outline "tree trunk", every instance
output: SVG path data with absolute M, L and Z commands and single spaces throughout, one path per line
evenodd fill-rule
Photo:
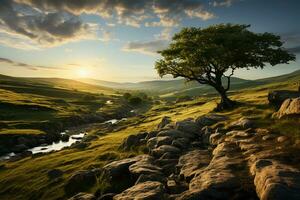
M 219 93 L 221 97 L 221 101 L 220 102 L 217 106 L 216 110 L 219 111 L 220 111 L 228 109 L 233 108 L 235 104 L 235 102 L 229 99 L 226 93 L 226 91 L 222 86 L 218 88 L 216 88 L 216 89 Z

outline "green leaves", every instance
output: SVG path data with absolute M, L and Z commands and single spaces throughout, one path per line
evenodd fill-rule
M 213 83 L 217 83 L 227 70 L 230 72 L 240 68 L 263 68 L 267 63 L 274 65 L 284 63 L 295 60 L 295 56 L 289 53 L 283 48 L 279 37 L 271 33 L 254 33 L 248 30 L 250 25 L 219 24 L 203 29 L 194 27 L 188 28 L 184 28 L 174 36 L 172 42 L 167 49 L 159 52 L 163 58 L 155 62 L 155 68 L 160 76 L 170 74 L 176 77 L 180 76 L 190 80 L 201 80 L 207 84 Z

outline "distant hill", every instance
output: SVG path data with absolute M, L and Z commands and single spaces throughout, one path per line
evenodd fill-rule
M 152 94 L 161 95 L 162 97 L 177 96 L 181 96 L 186 95 L 195 96 L 209 94 L 214 94 L 215 90 L 211 87 L 207 85 L 201 85 L 196 82 L 190 82 L 186 83 L 184 79 L 170 80 L 164 81 L 166 80 L 147 81 L 135 83 L 121 83 L 105 81 L 90 79 L 80 79 L 80 81 L 92 84 L 104 86 L 117 89 L 128 90 L 135 90 L 144 91 Z M 268 78 L 253 80 L 247 80 L 239 78 L 232 77 L 231 82 L 231 91 L 242 89 L 250 88 L 258 86 L 261 86 L 265 84 L 273 83 L 285 81 L 300 80 L 300 70 L 287 74 L 279 76 Z M 224 84 L 226 85 L 226 80 L 224 80 Z
M 80 79 L 80 81 L 85 82 L 90 84 L 94 84 L 113 88 L 117 89 L 128 90 L 136 90 L 143 91 L 154 94 L 159 94 L 159 95 L 177 91 L 181 91 L 199 89 L 203 89 L 208 87 L 204 85 L 202 85 L 198 84 L 200 83 L 194 82 L 187 82 L 183 79 L 171 80 L 164 80 L 146 81 L 135 83 L 120 83 L 104 81 L 91 79 Z M 231 81 L 232 85 L 246 83 L 251 82 L 251 81 L 243 79 L 233 77 Z
M 74 80 L 69 79 L 57 78 L 32 78 L 14 77 L 2 75 L 0 75 L 0 88 L 6 89 L 17 90 L 29 90 L 42 91 L 37 89 L 38 88 L 46 90 L 55 89 L 80 91 L 84 92 L 97 93 L 110 94 L 115 93 L 113 89 L 98 85 L 94 85 Z

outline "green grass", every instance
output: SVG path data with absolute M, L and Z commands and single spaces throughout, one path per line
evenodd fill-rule
M 175 104 L 169 103 L 162 103 L 153 107 L 141 117 L 133 117 L 120 124 L 121 129 L 104 134 L 101 128 L 94 128 L 88 133 L 99 137 L 91 141 L 91 145 L 84 150 L 74 149 L 67 149 L 57 152 L 40 156 L 30 157 L 14 162 L 3 162 L 4 167 L 0 168 L 0 199 L 66 199 L 67 197 L 64 191 L 64 185 L 69 177 L 75 172 L 82 169 L 100 168 L 109 162 L 142 153 L 139 149 L 128 152 L 123 152 L 117 149 L 123 139 L 132 134 L 135 134 L 141 131 L 148 131 L 153 130 L 164 116 L 169 116 L 173 121 L 182 120 L 188 118 L 194 118 L 212 112 L 219 100 L 218 97 L 213 96 L 209 97 L 200 97 L 193 100 Z M 232 122 L 242 117 L 248 117 L 254 120 L 257 125 L 261 128 L 267 128 L 275 133 L 287 135 L 291 137 L 300 138 L 300 119 L 288 120 L 285 119 L 281 120 L 271 118 L 271 114 L 276 110 L 268 104 L 267 95 L 270 90 L 279 89 L 296 89 L 295 81 L 285 81 L 287 82 L 273 83 L 237 92 L 231 93 L 230 98 L 239 102 L 241 106 L 229 111 L 221 112 L 221 114 L 228 116 L 229 120 L 223 123 L 224 128 Z M 62 113 L 70 114 L 80 107 L 85 113 L 90 109 L 95 109 L 94 104 L 89 108 L 87 101 L 83 101 L 78 99 L 63 99 L 68 103 L 68 108 L 63 107 L 64 102 L 58 102 L 54 112 L 55 114 Z M 63 179 L 57 182 L 49 181 L 47 175 L 47 171 L 54 168 L 61 169 L 64 173 Z M 99 108 L 97 112 L 113 112 L 113 110 L 120 109 L 120 104 L 121 100 L 117 98 L 114 104 Z M 93 187 L 88 189 L 88 192 L 94 192 L 99 188 L 103 190 L 109 185 L 99 176 L 98 183 Z M 54 101 L 40 97 L 35 97 L 40 104 L 46 104 Z M 10 94 L 15 96 L 16 101 L 23 101 L 22 97 L 18 97 L 19 94 Z
M 21 135 L 19 134 L 24 135 L 34 135 L 45 134 L 45 132 L 40 130 L 32 129 L 3 129 L 1 130 L 0 131 L 0 135 Z

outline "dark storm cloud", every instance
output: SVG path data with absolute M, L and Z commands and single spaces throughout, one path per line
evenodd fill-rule
M 90 32 L 91 28 L 89 24 L 82 23 L 78 17 L 68 13 L 59 12 L 50 12 L 48 13 L 40 12 L 27 5 L 14 3 L 13 1 L 9 0 L 2 0 L 0 6 L 0 25 L 4 32 L 10 35 L 17 34 L 21 36 L 25 36 L 31 39 L 44 46 L 52 46 L 58 43 L 61 43 L 72 40 L 75 40 Z
M 69 12 L 78 15 L 85 13 L 94 14 L 110 18 L 115 17 L 121 23 L 134 26 L 139 26 L 141 22 L 147 19 L 155 17 L 159 18 L 160 22 L 148 22 L 148 26 L 155 25 L 153 26 L 174 24 L 174 20 L 180 21 L 184 17 L 196 17 L 205 20 L 212 18 L 214 15 L 205 9 L 205 4 L 209 4 L 207 0 L 159 0 L 148 1 L 150 0 L 88 0 L 90 1 L 82 0 L 42 0 L 44 1 L 36 0 L 15 0 L 17 1 L 45 11 L 57 11 L 57 10 Z
M 54 70 L 60 70 L 64 68 L 52 67 L 44 66 L 34 65 L 30 65 L 25 63 L 19 62 L 14 61 L 10 59 L 0 57 L 0 64 L 10 65 L 12 66 L 24 68 L 30 70 L 39 70 L 43 69 Z

